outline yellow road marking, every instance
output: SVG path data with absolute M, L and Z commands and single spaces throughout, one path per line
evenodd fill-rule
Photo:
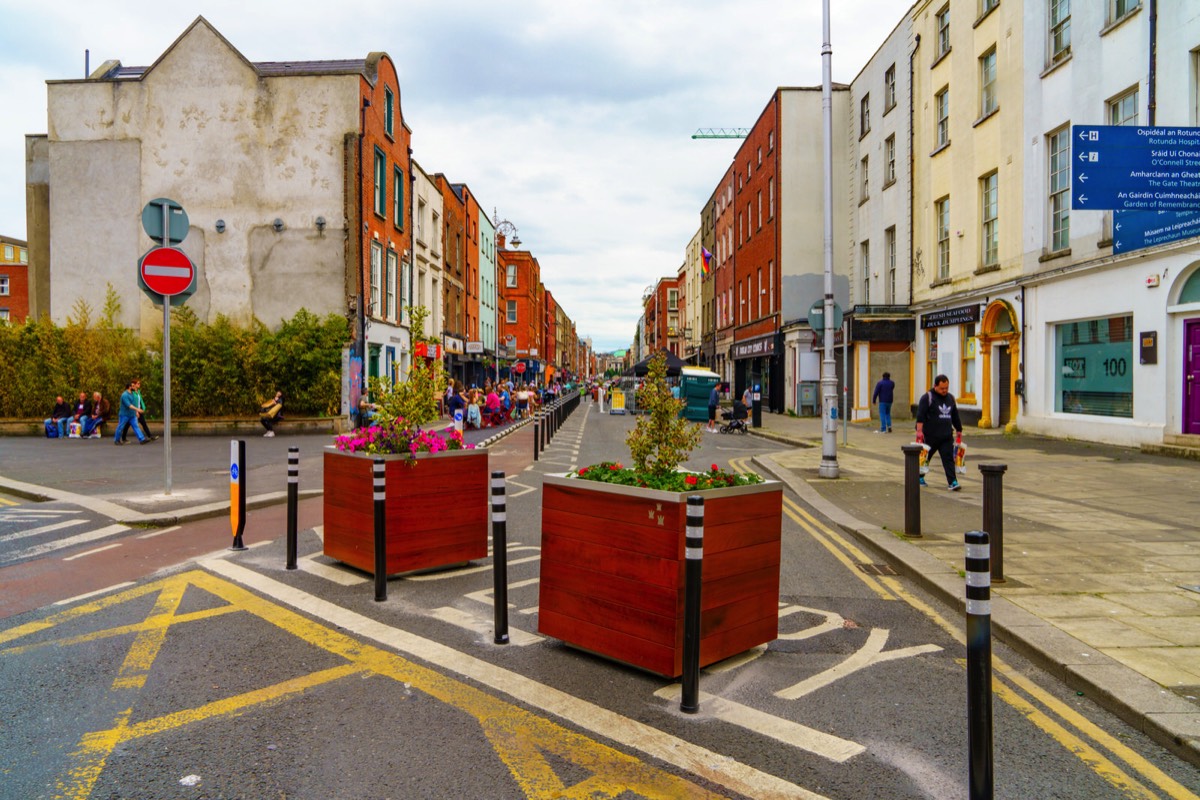
M 7 506 L 15 506 L 20 504 L 16 501 L 11 500 L 1 497 L 0 497 L 0 505 Z
M 862 572 L 848 556 L 826 538 L 825 532 L 829 529 L 820 530 L 803 519 L 794 512 L 789 502 L 785 500 L 783 511 L 815 540 L 827 549 L 837 560 L 841 562 L 850 573 L 860 580 L 882 600 L 891 600 L 895 599 L 875 577 Z
M 1135 772 L 1165 792 L 1173 800 L 1200 800 L 1197 796 L 1130 748 L 1121 743 L 1094 723 L 1018 672 L 1000 658 L 993 656 L 993 665 L 997 674 L 1014 684 L 1074 728 L 1130 767 Z M 1143 785 L 1127 775 L 1109 760 L 998 681 L 998 677 L 993 680 L 994 693 L 1040 728 L 1063 747 L 1077 756 L 1103 779 L 1133 798 L 1157 797 Z M 959 643 L 965 645 L 965 633 L 961 627 L 954 625 L 933 608 L 906 590 L 898 578 L 886 576 L 879 580 L 889 591 L 934 622 Z M 828 548 L 833 548 L 812 529 L 817 528 L 864 561 L 869 560 L 858 548 L 794 503 L 790 498 L 785 498 L 785 511 Z M 793 509 L 806 519 L 802 522 L 792 513 Z
M 141 586 L 54 614 L 46 619 L 0 633 L 0 640 L 11 641 L 157 591 L 155 607 L 142 623 L 6 649 L 1 654 L 18 654 L 51 644 L 66 645 L 132 633 L 135 637 L 112 687 L 141 689 L 171 626 L 234 611 L 247 612 L 308 643 L 346 659 L 348 663 L 190 709 L 185 709 L 131 724 L 132 706 L 117 716 L 111 728 L 86 734 L 75 751 L 71 768 L 58 783 L 58 797 L 68 800 L 88 800 L 114 749 L 122 743 L 217 718 L 234 716 L 295 696 L 315 686 L 356 674 L 377 674 L 404 683 L 473 716 L 527 796 L 537 798 L 616 796 L 626 792 L 653 799 L 723 797 L 682 777 L 676 776 L 436 671 L 333 630 L 208 573 L 193 571 Z M 175 615 L 187 587 L 197 587 L 225 601 L 229 606 L 193 614 Z M 584 780 L 568 785 L 555 773 L 549 754 L 591 773 Z M 818 798 L 799 787 L 787 796 Z

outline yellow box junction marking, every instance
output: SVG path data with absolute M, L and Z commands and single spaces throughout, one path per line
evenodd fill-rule
M 170 628 L 232 612 L 249 613 L 315 646 L 346 659 L 346 664 L 196 707 L 145 720 L 132 721 L 136 693 L 129 706 L 114 719 L 112 727 L 82 736 L 68 773 L 58 781 L 56 798 L 82 800 L 89 798 L 113 750 L 122 743 L 214 719 L 229 718 L 294 697 L 316 686 L 353 675 L 376 674 L 404 683 L 474 717 L 523 792 L 530 798 L 614 796 L 627 792 L 654 800 L 674 798 L 718 798 L 723 796 L 653 766 L 447 676 L 323 626 L 216 576 L 196 570 L 113 594 L 0 633 L 1 645 L 151 594 L 158 594 L 153 609 L 143 622 L 0 650 L 0 658 L 46 647 L 63 647 L 115 636 L 133 636 L 132 643 L 112 687 L 114 691 L 140 692 Z M 186 588 L 195 587 L 224 600 L 229 605 L 208 611 L 176 615 Z M 545 756 L 552 754 L 592 773 L 589 777 L 568 787 L 557 774 Z
M 1177 782 L 1135 751 L 994 655 L 993 694 L 1012 707 L 1064 748 L 1079 758 L 1100 777 L 1130 798 L 1146 800 L 1160 796 L 1123 771 L 1100 752 L 1021 695 L 1022 691 L 1069 726 L 1125 763 L 1134 772 L 1163 791 L 1172 800 L 1200 800 L 1198 796 Z M 898 598 L 926 616 L 965 647 L 965 634 L 961 625 L 955 625 L 930 606 L 906 590 L 898 578 L 889 576 L 877 578 L 866 575 L 854 567 L 849 558 L 835 551 L 840 548 L 862 563 L 869 563 L 871 559 L 850 541 L 826 525 L 789 498 L 785 497 L 784 510 L 804 530 L 834 554 L 849 570 L 886 599 Z M 1013 685 L 1006 685 L 1002 678 Z

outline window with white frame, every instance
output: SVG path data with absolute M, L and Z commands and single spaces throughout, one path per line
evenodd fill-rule
M 1134 126 L 1138 124 L 1139 87 L 1136 86 L 1107 102 L 1108 112 L 1108 125 L 1120 126 L 1127 125 Z
M 1070 0 L 1049 0 L 1049 12 L 1048 29 L 1050 63 L 1055 64 L 1068 56 L 1071 51 L 1071 36 L 1070 23 L 1071 19 Z
M 896 68 L 894 63 L 885 71 L 884 78 L 884 110 L 885 114 L 896 105 Z
M 936 146 L 940 148 L 949 144 L 949 88 L 945 87 L 935 95 L 936 141 Z
M 894 225 L 885 230 L 885 258 L 888 277 L 886 292 L 885 303 L 893 305 L 896 301 L 896 229 Z
M 768 207 L 769 219 L 773 219 L 775 215 L 775 203 L 774 178 L 773 176 L 769 179 L 768 186 Z
M 1052 253 L 1069 249 L 1070 240 L 1069 219 L 1070 213 L 1070 130 L 1068 126 L 1047 136 L 1048 146 L 1048 205 L 1050 228 L 1049 248 Z
M 983 117 L 995 112 L 998 107 L 998 101 L 996 85 L 996 66 L 997 52 L 994 46 L 979 58 L 980 86 L 980 116 Z
M 747 242 L 751 238 L 753 225 L 752 220 L 752 205 L 748 198 L 746 209 L 746 238 Z
M 6 322 L 6 323 L 10 321 L 10 313 L 9 309 L 5 308 L 0 308 L 0 322 Z
M 774 263 L 772 259 L 768 264 L 768 276 L 769 288 L 767 296 L 767 301 L 768 305 L 767 312 L 769 314 L 774 313 Z
M 864 306 L 870 305 L 870 282 L 871 278 L 870 263 L 870 250 L 869 241 L 863 241 L 860 245 L 860 253 L 862 280 L 862 302 Z
M 386 319 L 393 320 L 396 318 L 396 306 L 397 254 L 393 251 L 389 250 L 386 255 L 386 262 L 385 291 L 386 296 L 385 313 Z
M 506 288 L 517 288 L 517 264 L 508 264 L 506 267 Z
M 1132 13 L 1139 8 L 1141 4 L 1140 0 L 1108 0 L 1108 24 L 1112 24 Z
M 517 323 L 517 300 L 506 300 L 506 323 L 513 324 Z
M 895 136 L 894 134 L 885 140 L 885 171 L 884 182 L 885 186 L 889 185 L 895 182 L 896 178 L 896 145 Z
M 949 280 L 950 268 L 950 198 L 947 196 L 937 201 L 935 205 L 935 213 L 937 244 L 937 275 L 939 280 Z
M 425 201 L 418 199 L 418 205 L 415 223 L 416 225 L 416 237 L 421 243 L 425 243 L 425 220 L 427 212 L 427 207 Z
M 944 56 L 950 49 L 950 7 L 948 3 L 936 15 L 937 40 L 936 45 L 935 59 Z
M 983 267 L 998 265 L 998 172 L 994 171 L 980 180 L 981 200 L 981 257 Z
M 773 151 L 774 145 L 774 131 L 772 130 L 768 132 L 768 152 Z
M 21 248 L 19 252 L 19 261 L 24 264 L 28 262 L 28 250 L 25 248 Z
M 863 96 L 860 102 L 860 137 L 870 131 L 870 115 L 869 94 Z
M 378 317 L 381 312 L 382 290 L 383 249 L 380 244 L 373 242 L 371 246 L 370 257 L 370 301 L 369 311 L 372 316 Z
M 861 159 L 860 166 L 860 202 L 869 198 L 869 157 L 865 156 Z
M 667 309 L 673 311 L 678 309 L 678 289 L 667 289 Z
M 10 277 L 7 275 L 0 275 L 0 296 L 9 296 L 10 292 Z
M 9 262 L 15 261 L 15 249 L 13 245 L 5 244 L 3 250 L 4 261 Z

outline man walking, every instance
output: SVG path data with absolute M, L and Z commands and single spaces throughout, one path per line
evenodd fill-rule
M 956 441 L 961 442 L 962 426 L 954 397 L 948 391 L 949 382 L 947 376 L 939 375 L 935 378 L 933 388 L 923 395 L 918 405 L 916 421 L 916 442 L 927 444 L 931 450 L 935 450 L 940 454 L 950 491 L 958 491 L 960 486 L 956 478 L 954 453 Z M 923 476 L 919 479 L 921 485 L 927 485 Z
M 890 372 L 884 372 L 880 381 L 876 383 L 871 403 L 878 403 L 879 408 L 880 428 L 878 432 L 883 433 L 892 433 L 892 425 L 891 410 L 893 405 L 895 384 L 890 378 Z
M 717 430 L 716 425 L 716 414 L 720 399 L 720 389 L 721 385 L 719 382 L 714 384 L 710 392 L 708 403 L 708 422 L 706 432 L 713 432 Z
M 137 407 L 132 382 L 126 385 L 120 399 L 118 425 L 114 437 L 114 444 L 119 446 L 123 444 L 123 435 L 127 429 L 132 428 L 140 444 L 146 445 L 149 441 L 142 432 L 137 420 L 141 410 Z

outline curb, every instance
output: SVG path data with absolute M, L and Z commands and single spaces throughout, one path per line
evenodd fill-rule
M 1075 690 L 1081 692 L 1185 761 L 1200 767 L 1200 738 L 1195 727 L 1200 714 L 1196 707 L 1137 672 L 1002 597 L 992 593 L 992 624 L 996 637 Z M 826 499 L 769 456 L 755 456 L 753 462 L 788 486 L 804 501 L 943 602 L 965 613 L 965 583 L 956 570 L 915 546 L 874 525 L 863 522 Z

